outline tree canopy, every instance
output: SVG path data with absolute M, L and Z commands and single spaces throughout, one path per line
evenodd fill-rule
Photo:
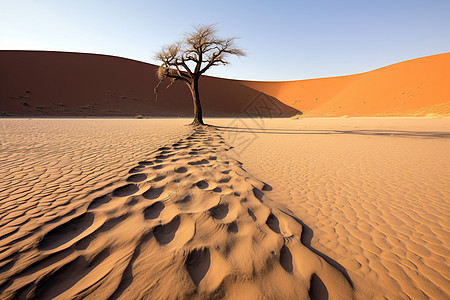
M 194 27 L 194 31 L 190 33 L 186 33 L 183 40 L 174 43 L 163 47 L 156 55 L 156 59 L 162 62 L 157 72 L 158 79 L 160 80 L 158 87 L 166 78 L 170 78 L 173 82 L 179 80 L 191 84 L 193 80 L 206 72 L 210 67 L 218 65 L 228 65 L 229 61 L 227 59 L 229 55 L 245 56 L 245 52 L 235 46 L 235 41 L 237 37 L 222 39 L 216 36 L 216 29 L 215 25 L 200 25 Z
M 190 88 L 194 103 L 194 120 L 193 124 L 203 124 L 201 107 L 199 98 L 198 83 L 200 76 L 213 66 L 230 64 L 228 59 L 230 55 L 245 56 L 245 52 L 235 46 L 235 41 L 237 37 L 223 39 L 216 36 L 216 25 L 200 25 L 194 27 L 194 31 L 190 33 L 186 33 L 181 41 L 165 46 L 157 53 L 155 58 L 161 62 L 161 64 L 157 71 L 157 76 L 159 81 L 155 89 L 155 93 L 157 98 L 158 88 L 165 79 L 170 79 L 171 83 L 167 86 L 170 87 L 175 81 L 182 81 Z

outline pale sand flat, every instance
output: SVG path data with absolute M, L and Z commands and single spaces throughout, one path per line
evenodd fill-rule
M 310 298 L 353 299 L 353 289 L 346 275 L 302 243 L 303 225 L 290 210 L 267 197 L 269 187 L 245 171 L 241 163 L 228 155 L 231 148 L 215 128 L 195 129 L 180 126 L 180 121 L 166 120 L 113 121 L 105 127 L 102 121 L 43 120 L 36 125 L 37 120 L 1 120 L 1 126 L 11 134 L 20 132 L 22 127 L 32 131 L 39 128 L 34 135 L 19 134 L 20 139 L 9 137 L 2 141 L 2 163 L 6 166 L 1 190 L 0 287 L 1 298 L 70 299 L 175 299 L 186 298 L 305 299 Z M 60 165 L 65 157 L 74 159 L 66 164 L 69 170 Z M 110 129 L 99 135 L 93 126 Z M 78 163 L 81 169 L 74 172 L 69 168 Z M 144 125 L 157 127 L 147 131 L 142 129 Z M 109 159 L 109 167 L 101 163 L 105 157 Z M 154 146 L 165 141 L 164 145 L 154 150 Z M 59 123 L 76 127 L 61 128 Z M 113 174 L 113 178 L 105 177 L 105 173 Z M 103 158 L 102 151 L 111 151 Z M 130 159 L 135 159 L 136 163 L 130 166 Z M 174 141 L 176 135 L 185 135 Z
M 247 171 L 272 186 L 274 190 L 266 192 L 272 198 L 287 205 L 295 215 L 307 225 L 303 229 L 306 233 L 303 242 L 329 258 L 329 262 L 346 271 L 353 282 L 358 299 L 449 299 L 450 289 L 450 269 L 449 265 L 450 249 L 450 119 L 396 118 L 351 118 L 347 119 L 308 119 L 296 120 L 274 119 L 214 119 L 211 123 L 241 128 L 219 128 L 228 141 L 233 141 L 235 156 L 243 162 Z

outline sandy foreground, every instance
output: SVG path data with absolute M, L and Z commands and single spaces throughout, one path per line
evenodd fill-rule
M 278 119 L 255 119 L 215 120 L 214 123 L 236 128 L 220 128 L 227 140 L 234 141 L 235 154 L 248 172 L 274 187 L 269 196 L 286 205 L 305 225 L 302 240 L 339 269 L 344 271 L 352 281 L 359 299 L 383 298 L 394 299 L 449 299 L 450 290 L 449 245 L 450 205 L 450 119 L 396 118 L 341 118 L 292 120 Z
M 163 119 L 141 120 L 113 119 L 0 119 L 0 298 L 73 299 L 172 299 L 179 298 L 314 299 L 448 299 L 450 291 L 449 245 L 450 119 L 355 118 L 345 119 L 207 119 L 220 128 L 194 129 L 186 125 L 188 119 Z

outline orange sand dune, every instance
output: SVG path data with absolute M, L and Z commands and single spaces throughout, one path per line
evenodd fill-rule
M 173 84 L 167 91 L 163 86 L 156 102 L 153 90 L 158 81 L 155 74 L 157 66 L 128 59 L 110 56 L 90 54 L 34 51 L 0 51 L 0 111 L 3 115 L 64 116 L 132 116 L 143 114 L 149 116 L 192 116 L 192 100 L 188 88 L 182 83 Z M 200 92 L 205 115 L 222 116 L 244 113 L 248 105 L 262 93 L 246 86 L 237 81 L 208 77 L 202 77 Z M 296 110 L 265 94 L 265 99 L 274 102 L 279 109 L 276 116 L 289 116 L 295 114 Z
M 139 114 L 150 116 L 189 116 L 192 112 L 190 93 L 182 83 L 177 83 L 167 90 L 161 89 L 159 100 L 155 101 L 153 90 L 157 83 L 155 72 L 157 66 L 123 58 L 101 55 L 74 53 L 31 51 L 0 51 L 0 114 L 5 115 L 73 116 L 131 116 Z M 446 115 L 450 113 L 450 60 L 450 52 L 402 62 L 365 73 L 347 76 L 306 80 L 278 82 L 239 81 L 205 76 L 199 85 L 205 116 L 227 116 L 239 114 L 247 115 L 255 102 L 269 101 L 273 110 L 265 114 L 270 117 L 293 116 L 300 110 L 306 116 L 424 116 L 429 113 Z
M 450 292 L 449 243 L 449 118 L 434 120 L 423 118 L 315 118 L 299 121 L 282 118 L 236 118 L 207 119 L 214 127 L 184 126 L 189 119 L 150 119 L 0 118 L 0 299 L 390 299 L 447 299 Z M 191 114 L 191 104 L 186 87 L 181 84 L 161 93 L 159 102 L 154 101 L 152 91 L 156 83 L 153 65 L 116 57 L 87 54 L 47 52 L 0 51 L 0 111 L 5 115 L 87 116 L 116 115 L 181 116 Z M 333 78 L 278 83 L 238 81 L 209 77 L 203 78 L 201 91 L 206 115 L 250 115 L 289 116 L 301 110 L 307 115 L 404 115 L 448 113 L 448 53 L 405 62 L 362 74 Z
M 355 75 L 317 79 L 282 82 L 257 82 L 247 81 L 242 83 L 250 87 L 273 96 L 286 104 L 304 112 L 306 116 L 340 116 L 344 115 L 353 116 L 422 116 L 428 113 L 450 114 L 450 52 L 411 60 L 391 65 L 368 72 Z

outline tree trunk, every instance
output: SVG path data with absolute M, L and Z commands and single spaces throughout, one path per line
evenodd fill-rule
M 195 125 L 205 125 L 203 121 L 202 114 L 202 110 L 199 96 L 198 83 L 198 79 L 194 79 L 193 82 L 190 87 L 191 93 L 192 93 L 194 110 L 194 119 L 192 123 L 190 124 Z

